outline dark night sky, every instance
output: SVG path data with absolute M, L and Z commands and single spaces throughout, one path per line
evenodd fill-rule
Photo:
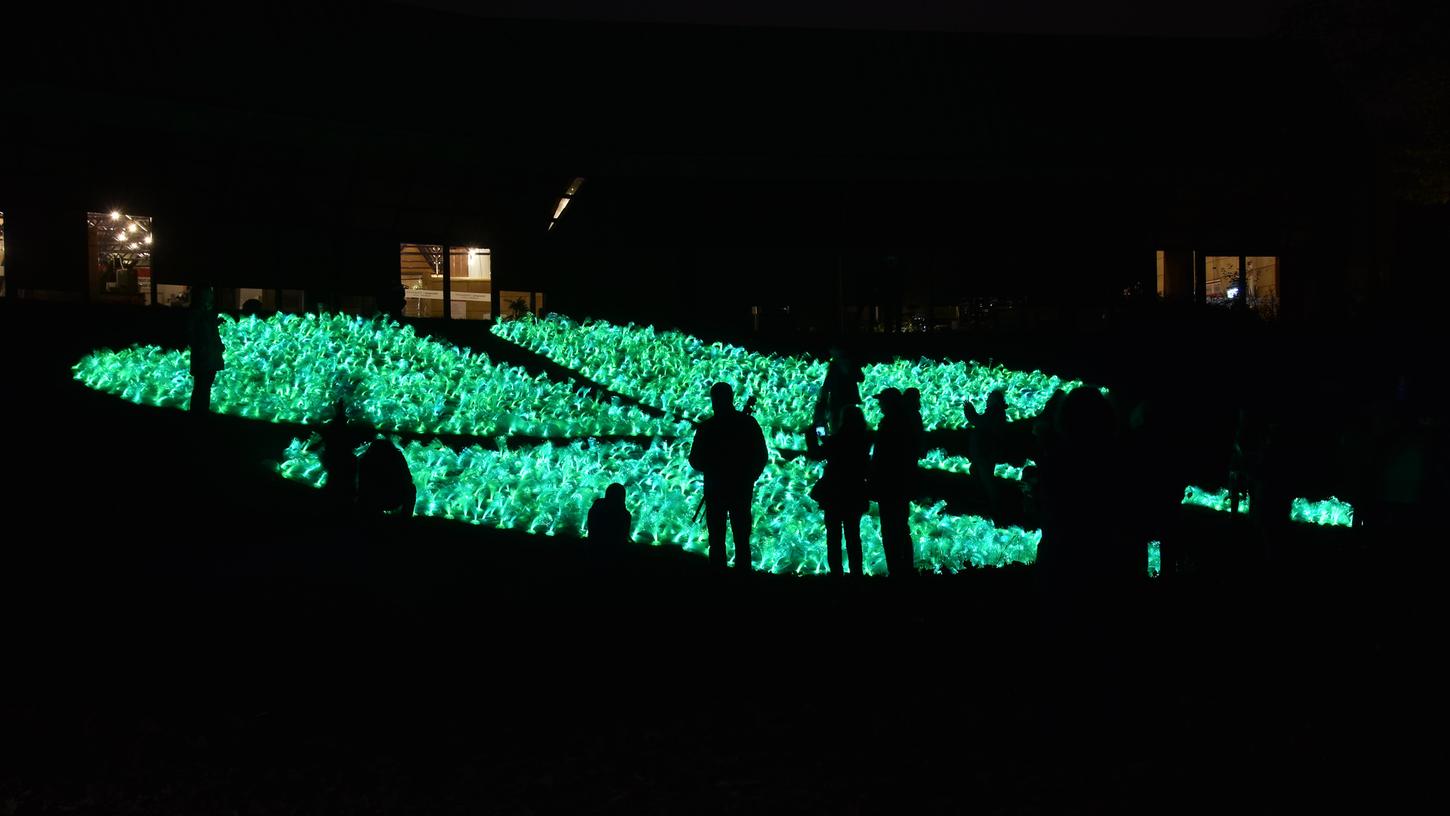
M 1264 35 L 1274 30 L 1286 10 L 1304 0 L 406 0 L 412 4 L 495 17 L 535 19 L 633 21 L 736 25 L 905 30 L 936 30 L 1040 34 L 1089 35 L 1238 37 Z

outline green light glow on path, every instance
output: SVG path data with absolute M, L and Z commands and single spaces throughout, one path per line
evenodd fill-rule
M 631 539 L 642 544 L 668 544 L 701 554 L 707 549 L 704 520 L 692 521 L 702 488 L 699 476 L 687 465 L 687 443 L 656 439 L 650 444 L 578 440 L 566 445 L 540 444 L 513 448 L 500 438 L 498 451 L 474 445 L 457 452 L 436 441 L 427 445 L 414 441 L 402 448 L 418 488 L 417 514 L 545 535 L 581 535 L 589 506 L 614 481 L 625 485 L 634 522 Z M 824 515 L 808 494 L 823 466 L 800 457 L 786 459 L 774 453 L 754 492 L 756 569 L 783 574 L 825 574 Z M 1033 562 L 1041 533 L 1014 527 L 1000 529 L 984 518 L 946 514 L 944 501 L 930 506 L 912 505 L 911 521 L 919 569 L 952 573 L 969 566 L 982 567 Z M 286 477 L 318 486 L 322 473 L 316 450 L 301 440 L 293 440 L 277 470 Z M 863 522 L 863 544 L 868 576 L 886 571 L 874 508 Z
M 593 435 L 677 435 L 691 433 L 688 423 L 651 417 L 636 407 L 599 401 L 567 385 L 512 365 L 494 364 L 487 356 L 415 335 L 413 327 L 340 315 L 288 315 L 265 319 L 220 317 L 226 365 L 214 382 L 212 402 L 214 411 L 250 418 L 311 424 L 328 419 L 339 396 L 349 389 L 352 418 L 378 428 L 411 432 L 474 435 L 516 434 L 551 438 Z M 88 386 L 139 404 L 186 409 L 190 401 L 189 351 L 165 351 L 155 347 L 134 347 L 121 351 L 99 350 L 74 365 L 74 377 Z
M 731 383 L 740 397 L 757 396 L 756 417 L 779 448 L 798 450 L 804 447 L 803 433 L 810 425 L 817 392 L 824 380 L 829 362 L 809 357 L 757 353 L 719 342 L 711 343 L 679 332 L 593 320 L 577 322 L 555 314 L 544 320 L 529 318 L 499 322 L 492 333 L 542 355 L 610 389 L 677 416 L 698 421 L 711 414 L 707 388 L 717 380 Z M 864 366 L 860 390 L 868 423 L 874 427 L 881 417 L 878 403 L 868 398 L 887 387 L 920 389 L 924 427 L 928 430 L 966 428 L 963 404 L 969 399 L 979 411 L 984 410 L 989 392 L 1000 387 L 1005 391 L 1009 421 L 1039 414 L 1053 393 L 1082 385 L 1079 381 L 962 361 L 899 360 Z

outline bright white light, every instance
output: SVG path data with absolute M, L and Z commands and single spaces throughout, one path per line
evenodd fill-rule
M 109 217 L 113 220 L 119 220 L 122 214 L 117 210 L 112 210 Z
M 132 232 L 136 232 L 139 228 L 135 222 L 128 223 L 127 229 Z
M 115 234 L 115 240 L 119 242 L 125 240 L 127 236 L 124 231 L 120 231 Z
M 566 197 L 560 199 L 556 206 L 556 209 L 553 217 L 556 221 L 568 205 L 571 199 Z
M 153 237 L 151 234 L 147 234 L 143 240 L 145 244 L 149 245 L 153 243 Z
M 1227 297 L 1230 299 L 1234 299 L 1238 296 L 1239 292 L 1239 287 L 1235 286 L 1236 287 L 1230 287 L 1227 291 Z

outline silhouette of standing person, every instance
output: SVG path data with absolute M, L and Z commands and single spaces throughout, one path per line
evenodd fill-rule
M 870 458 L 870 449 L 864 417 L 859 407 L 851 406 L 843 412 L 838 431 L 820 441 L 814 434 L 807 436 L 807 457 L 826 460 L 825 473 L 812 489 L 810 494 L 825 511 L 827 561 L 831 576 L 842 575 L 841 541 L 844 536 L 851 577 L 858 578 L 864 575 L 861 535 L 861 520 L 868 507 L 866 484 Z
M 881 534 L 889 576 L 898 579 L 907 578 L 914 573 L 914 552 L 909 526 L 909 508 L 915 485 L 916 468 L 919 451 L 903 394 L 895 388 L 886 388 L 875 397 L 880 403 L 884 416 L 878 428 L 869 466 L 869 492 L 877 500 L 880 517 Z
M 358 509 L 366 515 L 392 515 L 412 517 L 416 501 L 416 487 L 405 457 L 392 440 L 378 436 L 358 461 L 357 494 Z
M 615 483 L 608 486 L 604 496 L 594 501 L 586 519 L 588 541 L 598 549 L 606 549 L 612 552 L 623 548 L 629 539 L 629 535 L 632 524 L 632 517 L 625 504 L 626 490 L 622 484 Z
M 220 335 L 214 293 L 210 286 L 197 287 L 189 313 L 190 357 L 190 371 L 193 378 L 193 386 L 190 407 L 191 412 L 204 415 L 210 411 L 211 390 L 218 371 L 224 367 L 223 344 Z
M 753 488 L 767 461 L 765 440 L 758 422 L 751 416 L 734 408 L 733 391 L 729 384 L 721 382 L 711 386 L 710 394 L 714 415 L 700 424 L 693 441 L 689 461 L 692 467 L 704 474 L 704 498 L 711 564 L 720 570 L 726 566 L 725 531 L 728 520 L 732 532 L 737 568 L 748 571 L 752 568 L 750 543 Z
M 989 509 L 995 518 L 1000 503 L 999 486 L 995 474 L 995 465 L 1006 461 L 1005 453 L 1007 420 L 1005 395 L 1001 389 L 995 389 L 989 395 L 983 412 L 978 413 L 970 401 L 964 403 L 964 413 L 970 426 L 968 445 L 969 460 L 971 464 L 972 475 L 982 491 Z
M 814 413 L 814 426 L 826 428 L 827 434 L 834 434 L 839 426 L 843 413 L 850 407 L 860 405 L 859 385 L 865 378 L 859 367 L 839 348 L 833 348 L 827 374 L 818 395 Z
M 1096 388 L 1081 386 L 1060 400 L 1052 429 L 1044 434 L 1039 454 L 1044 510 L 1036 567 L 1040 614 L 1048 661 L 1043 677 L 1049 679 L 1043 702 L 1067 730 L 1064 736 L 1076 741 L 1099 737 L 1116 721 L 1126 726 L 1124 689 L 1128 682 L 1136 595 L 1146 577 L 1146 543 L 1131 536 L 1136 522 L 1122 519 L 1122 501 L 1126 477 L 1115 407 Z

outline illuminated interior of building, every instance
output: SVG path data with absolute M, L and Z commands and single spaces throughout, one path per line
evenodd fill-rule
M 404 288 L 405 302 L 404 315 L 408 317 L 442 317 L 446 314 L 453 319 L 488 320 L 492 318 L 492 254 L 490 249 L 474 247 L 446 247 L 436 244 L 404 243 L 400 245 L 400 279 Z M 443 279 L 446 261 L 448 280 Z
M 120 209 L 107 212 L 88 212 L 87 219 L 88 294 L 92 302 L 146 305 L 152 304 L 152 218 L 145 216 L 124 213 Z

